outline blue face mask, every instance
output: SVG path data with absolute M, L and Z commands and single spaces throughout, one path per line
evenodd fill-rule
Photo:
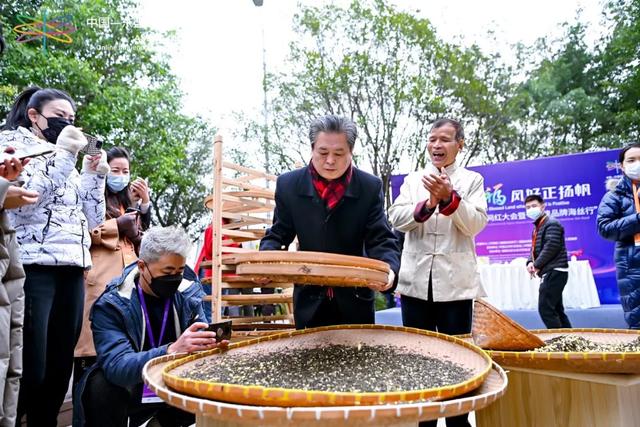
M 536 220 L 542 215 L 542 211 L 540 207 L 531 207 L 533 208 L 526 209 L 526 216 L 532 220 Z
M 106 183 L 109 189 L 113 192 L 117 193 L 121 191 L 128 185 L 130 176 L 126 174 L 124 175 L 107 175 L 107 179 Z

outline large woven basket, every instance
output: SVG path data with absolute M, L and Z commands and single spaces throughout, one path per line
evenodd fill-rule
M 492 359 L 504 367 L 514 367 L 587 373 L 615 373 L 640 374 L 640 352 L 558 352 L 488 351 Z M 551 330 L 544 329 L 529 331 L 543 341 L 562 335 L 577 335 L 596 342 L 609 343 L 623 343 L 632 341 L 640 335 L 640 331 L 616 329 L 557 329 Z
M 273 282 L 356 287 L 366 286 L 373 282 L 386 283 L 390 269 L 388 263 L 368 258 L 327 253 L 304 251 L 291 252 L 287 251 L 257 251 L 253 252 L 223 255 L 222 262 L 226 265 L 235 265 L 235 274 L 240 278 L 247 281 L 260 281 L 264 279 L 268 279 Z
M 170 355 L 153 359 L 144 366 L 142 375 L 145 382 L 155 394 L 171 405 L 197 415 L 200 421 L 216 421 L 228 423 L 231 419 L 236 426 L 290 427 L 313 426 L 345 427 L 382 425 L 403 427 L 411 423 L 415 424 L 419 421 L 433 420 L 443 417 L 449 417 L 483 409 L 490 405 L 505 393 L 508 381 L 506 374 L 495 362 L 490 373 L 480 387 L 469 393 L 449 400 L 435 401 L 421 401 L 396 404 L 380 405 L 297 407 L 257 406 L 243 405 L 200 398 L 178 392 L 168 387 L 162 377 L 167 365 L 172 363 L 180 356 Z
M 475 344 L 484 349 L 501 350 L 530 350 L 543 346 L 544 342 L 539 338 L 515 322 L 485 301 L 481 300 L 476 300 L 474 306 L 472 333 L 473 340 Z
M 439 400 L 467 393 L 478 387 L 490 372 L 491 361 L 487 354 L 477 347 L 454 337 L 418 329 L 380 325 L 341 325 L 287 332 L 231 344 L 228 351 L 240 354 L 257 351 L 264 352 L 275 352 L 293 348 L 310 348 L 330 344 L 357 345 L 364 342 L 370 345 L 388 345 L 456 363 L 471 371 L 472 375 L 463 382 L 442 387 L 420 390 L 407 390 L 395 392 L 350 393 L 273 388 L 244 384 L 213 383 L 182 378 L 181 373 L 203 359 L 210 359 L 213 364 L 222 351 L 217 349 L 190 356 L 176 361 L 166 366 L 163 375 L 164 382 L 175 391 L 189 395 L 221 401 L 252 405 L 279 406 L 283 407 L 304 406 L 378 405 L 429 399 Z

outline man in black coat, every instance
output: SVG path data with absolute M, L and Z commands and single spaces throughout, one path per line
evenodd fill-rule
M 525 200 L 526 215 L 534 221 L 535 228 L 533 232 L 531 254 L 527 262 L 527 270 L 532 276 L 537 275 L 542 278 L 539 290 L 538 311 L 547 328 L 571 328 L 571 324 L 564 311 L 562 300 L 562 293 L 568 278 L 568 259 L 564 237 L 564 227 L 555 219 L 550 217 L 545 211 L 545 205 L 543 199 L 538 195 L 530 195 Z
M 399 269 L 399 250 L 396 238 L 390 228 L 384 210 L 382 183 L 380 179 L 352 166 L 352 152 L 357 134 L 356 124 L 347 118 L 329 115 L 317 119 L 311 124 L 309 134 L 312 150 L 312 159 L 308 166 L 282 175 L 277 180 L 275 194 L 276 204 L 272 226 L 261 241 L 259 250 L 286 250 L 297 235 L 301 251 L 314 251 L 367 257 L 387 262 L 392 269 L 387 282 L 371 284 L 369 288 L 305 286 L 296 285 L 294 291 L 294 318 L 297 329 L 339 324 L 375 324 L 374 307 L 374 291 L 391 292 Z

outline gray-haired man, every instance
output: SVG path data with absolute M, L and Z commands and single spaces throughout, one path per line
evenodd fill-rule
M 337 324 L 374 323 L 374 290 L 390 292 L 399 268 L 399 251 L 396 238 L 390 228 L 384 210 L 382 183 L 379 178 L 355 168 L 352 164 L 352 153 L 357 135 L 356 125 L 349 119 L 328 114 L 315 120 L 310 125 L 311 161 L 308 166 L 282 175 L 277 179 L 273 225 L 261 241 L 260 250 L 285 250 L 297 235 L 300 250 L 324 252 L 368 257 L 389 263 L 392 271 L 386 283 L 371 284 L 370 288 L 323 287 L 311 285 L 304 286 L 296 285 L 294 292 L 294 316 L 297 329 Z
M 91 317 L 92 327 L 98 362 L 86 372 L 77 386 L 74 398 L 74 426 L 127 426 L 127 419 L 131 418 L 130 425 L 137 425 L 152 416 L 163 426 L 185 426 L 193 424 L 194 416 L 160 402 L 150 391 L 143 387 L 142 368 L 146 362 L 156 357 L 174 353 L 186 353 L 216 348 L 215 333 L 202 330 L 207 327 L 202 302 L 203 291 L 195 273 L 185 263 L 190 247 L 190 239 L 180 227 L 156 227 L 148 230 L 141 241 L 139 261 L 125 268 L 123 275 L 111 282 L 93 307 Z

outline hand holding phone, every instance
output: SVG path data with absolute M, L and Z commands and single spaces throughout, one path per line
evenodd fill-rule
M 217 323 L 210 323 L 205 330 L 215 332 L 216 336 L 215 337 L 216 342 L 220 342 L 224 340 L 230 340 L 232 331 L 232 321 L 225 321 Z
M 80 154 L 81 153 L 93 156 L 99 154 L 100 154 L 103 144 L 103 138 L 99 136 L 95 136 L 84 132 L 83 133 L 86 138 L 88 142 L 86 146 L 80 150 Z
M 167 349 L 167 354 L 184 353 L 191 353 L 197 351 L 203 351 L 212 349 L 221 346 L 223 347 L 228 343 L 219 341 L 217 336 L 213 337 L 217 335 L 211 331 L 207 330 L 208 324 L 201 322 L 195 322 L 188 327 Z
M 142 204 L 149 203 L 150 199 L 149 190 L 148 185 L 145 179 L 139 177 L 134 180 L 130 184 L 131 193 L 135 201 L 140 200 Z

